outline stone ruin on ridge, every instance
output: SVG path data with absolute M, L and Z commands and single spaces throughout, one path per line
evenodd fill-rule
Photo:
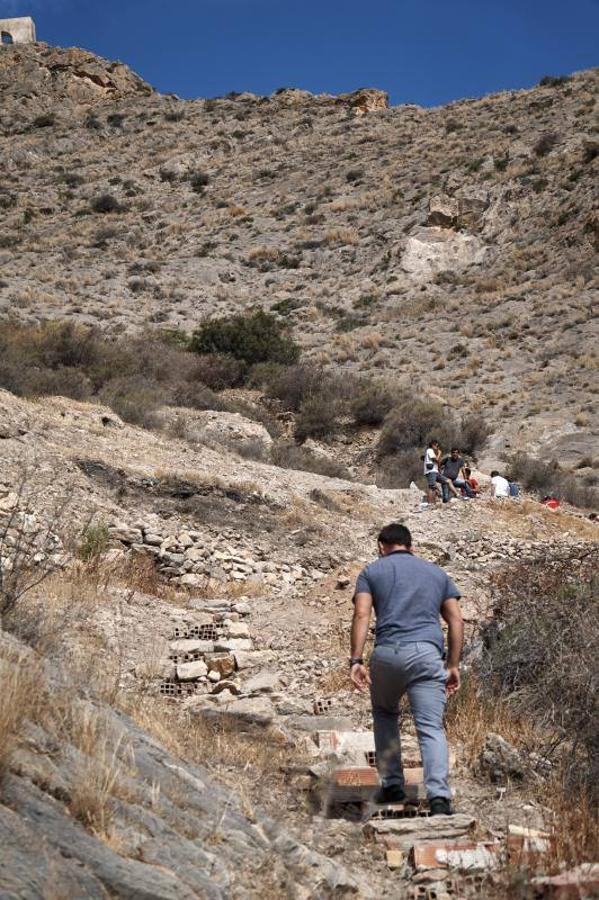
M 0 19 L 0 45 L 5 46 L 15 44 L 32 43 L 36 41 L 36 36 L 35 23 L 31 17 L 14 18 Z

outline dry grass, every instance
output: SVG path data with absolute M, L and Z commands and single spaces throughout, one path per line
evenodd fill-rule
M 519 502 L 512 502 L 500 504 L 494 503 L 493 514 L 496 522 L 503 522 L 512 535 L 529 539 L 535 537 L 535 527 L 542 526 L 539 536 L 544 536 L 548 527 L 554 535 L 562 535 L 567 532 L 582 539 L 593 541 L 597 540 L 597 525 L 573 513 L 560 509 L 554 511 L 550 510 L 538 502 L 524 498 Z
M 566 786 L 569 774 L 565 771 L 556 771 L 550 779 L 522 785 L 519 790 L 522 804 L 532 802 L 539 808 L 546 810 L 546 828 L 552 840 L 551 854 L 540 861 L 538 870 L 551 874 L 588 862 L 595 862 L 599 857 L 599 810 L 593 806 L 587 794 Z M 460 743 L 467 764 L 476 768 L 488 732 L 498 733 L 515 746 L 524 749 L 541 744 L 544 736 L 536 732 L 529 717 L 516 716 L 506 703 L 483 698 L 475 677 L 466 678 L 461 691 L 450 701 L 447 716 L 448 735 L 451 744 Z M 523 882 L 523 872 L 507 868 L 497 874 L 498 882 L 493 897 L 529 898 L 529 881 Z
M 450 744 L 457 744 L 461 745 L 466 763 L 471 766 L 476 766 L 488 734 L 492 732 L 497 733 L 516 746 L 531 745 L 534 732 L 526 719 L 514 715 L 505 702 L 490 702 L 482 698 L 480 685 L 474 675 L 464 677 L 461 690 L 450 699 L 447 710 L 446 723 Z
M 0 783 L 8 770 L 12 756 L 21 741 L 27 720 L 33 716 L 37 710 L 39 701 L 39 681 L 42 675 L 32 655 L 17 655 L 9 653 L 5 654 L 2 646 L 2 658 L 0 658 L 0 681 L 2 685 L 0 692 Z
M 288 743 L 286 737 L 275 728 L 269 729 L 245 727 L 223 721 L 209 721 L 201 716 L 182 713 L 167 702 L 145 697 L 127 699 L 124 709 L 137 723 L 162 743 L 172 753 L 180 758 L 203 767 L 234 789 L 240 798 L 242 810 L 251 820 L 255 803 L 264 803 L 266 786 L 276 791 L 283 787 L 283 766 L 304 762 L 301 750 Z
M 359 242 L 359 234 L 356 228 L 342 226 L 338 226 L 328 230 L 324 235 L 323 240 L 325 243 L 333 245 L 357 245 Z
M 125 750 L 121 736 L 115 736 L 108 727 L 106 721 L 97 713 L 85 707 L 78 706 L 72 709 L 68 724 L 69 737 L 78 748 L 81 754 L 73 775 L 69 806 L 70 813 L 94 834 L 114 846 L 116 838 L 113 825 L 115 810 L 114 801 L 121 791 L 121 781 L 125 768 L 121 758 Z

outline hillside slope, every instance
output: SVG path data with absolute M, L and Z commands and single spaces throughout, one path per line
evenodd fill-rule
M 524 91 L 502 93 L 430 110 L 408 105 L 389 108 L 381 91 L 336 98 L 287 89 L 265 98 L 249 95 L 187 102 L 155 93 L 126 69 L 81 51 L 34 46 L 5 49 L 0 56 L 0 150 L 5 167 L 0 196 L 0 312 L 29 321 L 55 316 L 93 323 L 115 334 L 157 325 L 190 330 L 204 317 L 260 305 L 287 318 L 310 359 L 409 383 L 416 391 L 486 412 L 495 431 L 491 454 L 523 446 L 576 464 L 592 455 L 597 426 L 596 380 L 597 206 L 596 69 Z

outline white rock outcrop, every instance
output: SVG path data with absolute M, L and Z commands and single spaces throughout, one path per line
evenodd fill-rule
M 490 249 L 476 236 L 462 233 L 439 227 L 421 227 L 414 230 L 408 238 L 401 262 L 402 268 L 417 279 L 428 280 L 437 273 L 443 271 L 461 271 L 473 265 L 479 265 L 483 263 Z

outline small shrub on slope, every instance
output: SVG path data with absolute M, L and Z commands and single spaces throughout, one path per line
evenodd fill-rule
M 227 318 L 212 319 L 205 322 L 194 332 L 191 342 L 191 349 L 200 354 L 228 354 L 250 365 L 267 362 L 272 362 L 288 365 L 297 361 L 300 354 L 300 348 L 286 332 L 285 326 L 275 316 L 259 310 L 248 315 L 237 315 Z

